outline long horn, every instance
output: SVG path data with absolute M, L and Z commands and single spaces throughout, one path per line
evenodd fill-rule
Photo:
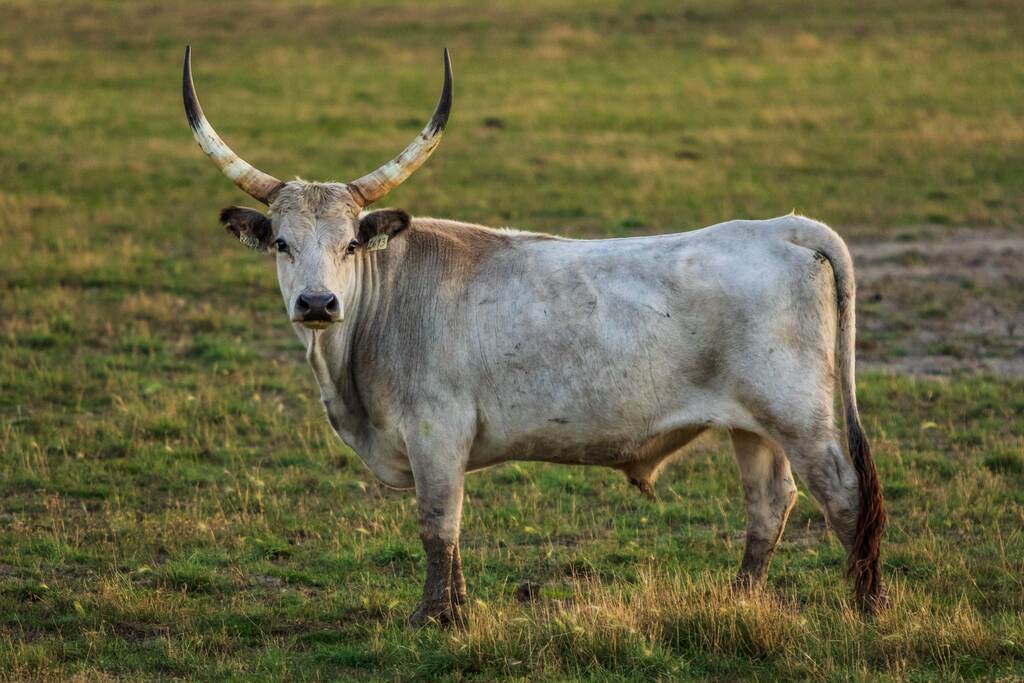
M 365 206 L 381 198 L 404 181 L 428 159 L 440 142 L 451 110 L 453 77 L 448 49 L 444 49 L 444 83 L 440 98 L 431 119 L 420 133 L 399 155 L 376 170 L 348 184 L 349 188 L 355 190 L 356 199 Z
M 183 97 L 185 110 L 193 136 L 205 153 L 212 159 L 219 169 L 241 189 L 264 204 L 270 204 L 275 194 L 284 184 L 280 180 L 257 169 L 233 152 L 223 141 L 205 117 L 195 92 L 191 71 L 190 46 L 186 46 L 184 55 L 183 74 Z

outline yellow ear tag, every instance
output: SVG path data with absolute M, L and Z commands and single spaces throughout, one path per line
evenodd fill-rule
M 380 233 L 369 239 L 366 244 L 367 251 L 374 251 L 386 249 L 388 242 L 388 235 L 385 233 Z

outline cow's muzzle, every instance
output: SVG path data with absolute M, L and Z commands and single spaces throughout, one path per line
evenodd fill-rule
M 301 323 L 309 327 L 319 328 L 341 320 L 341 308 L 337 297 L 331 292 L 307 292 L 299 294 L 294 307 L 295 315 L 293 322 Z

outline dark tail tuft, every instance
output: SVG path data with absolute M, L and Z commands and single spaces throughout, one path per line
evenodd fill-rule
M 854 543 L 850 554 L 848 572 L 853 581 L 855 600 L 859 609 L 865 613 L 872 613 L 883 604 L 884 597 L 879 562 L 880 544 L 887 520 L 879 480 L 868 442 L 857 415 L 847 412 L 847 431 L 849 452 L 859 479 L 859 512 Z

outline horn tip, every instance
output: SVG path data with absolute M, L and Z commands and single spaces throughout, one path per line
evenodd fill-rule
M 429 124 L 430 134 L 435 135 L 443 131 L 445 128 L 449 118 L 452 102 L 453 78 L 449 51 L 446 46 L 443 51 L 444 71 L 444 81 L 441 96 L 434 114 Z
M 183 68 L 182 85 L 184 106 L 188 122 L 190 127 L 194 133 L 200 129 L 203 115 L 202 111 L 197 99 L 192 79 L 190 53 L 190 45 L 186 45 L 184 56 Z

